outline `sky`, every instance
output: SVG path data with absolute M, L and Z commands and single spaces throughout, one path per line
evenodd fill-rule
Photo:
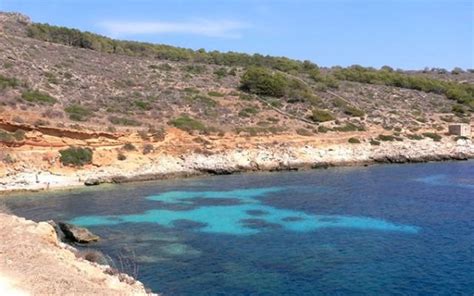
M 427 67 L 437 67 L 451 69 L 455 67 L 474 68 L 474 0 L 266 0 L 49 0 L 0 0 L 0 10 L 20 12 L 31 17 L 32 21 L 77 28 L 116 38 L 174 45 L 186 48 L 266 54 L 312 61 L 322 66 L 347 66 L 356 64 L 366 66 L 379 67 L 386 65 L 403 69 L 421 69 Z

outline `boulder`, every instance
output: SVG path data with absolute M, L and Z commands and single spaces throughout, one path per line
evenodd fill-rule
M 95 186 L 100 184 L 100 180 L 95 178 L 90 178 L 85 180 L 84 185 L 89 186 Z
M 99 236 L 96 235 L 90 232 L 88 229 L 80 227 L 67 223 L 62 222 L 58 222 L 58 225 L 61 230 L 64 234 L 66 239 L 67 239 L 74 242 L 82 243 L 86 243 L 95 242 L 99 240 Z

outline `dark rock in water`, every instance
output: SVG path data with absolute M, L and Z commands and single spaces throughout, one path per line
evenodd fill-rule
M 58 222 L 59 227 L 64 234 L 66 239 L 67 239 L 74 242 L 82 243 L 86 243 L 95 242 L 99 240 L 99 236 L 96 235 L 90 232 L 88 229 L 80 227 L 67 223 L 62 222 Z
M 320 162 L 312 164 L 311 168 L 316 169 L 326 169 L 330 167 L 331 165 L 330 163 L 326 162 Z
M 404 155 L 387 155 L 385 156 L 377 157 L 373 159 L 375 161 L 373 162 L 382 163 L 398 163 L 417 162 L 422 162 L 426 161 L 423 159 L 417 160 L 411 159 L 407 157 Z
M 428 155 L 414 156 L 408 157 L 404 155 L 390 155 L 373 158 L 374 162 L 383 163 L 421 163 L 433 161 L 437 161 L 460 160 L 466 160 L 470 158 L 467 155 L 461 152 L 462 153 L 451 154 L 453 155 L 445 154 L 438 154 Z
M 453 159 L 456 160 L 467 160 L 469 159 L 468 155 L 464 154 L 466 153 L 461 152 L 459 153 L 458 153 L 454 155 L 453 154 Z
M 205 173 L 215 175 L 230 175 L 238 172 L 238 170 L 233 168 L 229 168 L 198 168 L 199 171 Z
M 89 186 L 95 186 L 100 184 L 100 180 L 95 178 L 91 178 L 87 179 L 84 183 L 84 185 Z

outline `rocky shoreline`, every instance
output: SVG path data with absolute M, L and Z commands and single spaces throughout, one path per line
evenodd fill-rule
M 113 272 L 111 266 L 101 265 L 79 257 L 76 249 L 60 241 L 54 227 L 45 221 L 38 223 L 8 214 L 0 213 L 0 233 L 5 243 L 0 244 L 0 280 L 4 283 L 0 284 L 0 291 L 6 295 L 118 295 L 157 295 L 146 291 L 142 283 L 125 274 L 118 272 Z
M 85 167 L 68 173 L 53 173 L 47 170 L 26 170 L 0 178 L 0 193 L 24 191 L 33 191 L 96 185 L 103 183 L 123 183 L 175 178 L 184 178 L 203 175 L 221 175 L 247 172 L 270 171 L 281 171 L 324 168 L 339 166 L 367 165 L 377 163 L 414 163 L 434 161 L 465 160 L 474 158 L 474 144 L 469 140 L 462 139 L 455 141 L 448 139 L 438 142 L 427 139 L 422 140 L 409 140 L 401 142 L 383 142 L 376 146 L 365 143 L 360 144 L 328 145 L 321 147 L 317 147 L 309 145 L 297 146 L 288 145 L 284 143 L 276 143 L 272 145 L 261 145 L 251 148 L 235 148 L 212 154 L 192 153 L 175 156 L 167 154 L 161 154 L 151 157 L 143 163 L 136 163 L 131 162 L 127 165 L 117 165 Z

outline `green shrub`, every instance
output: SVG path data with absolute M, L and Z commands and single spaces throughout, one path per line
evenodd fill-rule
M 2 130 L 0 130 L 0 141 L 3 142 L 7 143 L 11 143 L 15 142 L 15 139 L 12 134 L 6 131 Z
M 318 127 L 318 132 L 325 133 L 332 130 L 332 129 L 329 128 L 321 125 L 321 126 Z
M 218 78 L 222 78 L 228 75 L 227 69 L 224 67 L 223 67 L 216 69 L 214 72 L 214 73 Z
M 256 114 L 260 111 L 255 107 L 247 107 L 243 109 L 237 114 L 241 117 L 251 117 L 251 116 Z
M 371 145 L 378 146 L 380 145 L 380 141 L 379 141 L 372 139 L 371 138 L 370 143 Z
M 254 136 L 268 134 L 277 134 L 282 132 L 286 129 L 284 128 L 279 126 L 259 127 L 253 126 L 249 126 L 251 127 L 242 127 L 236 128 L 236 132 L 239 133 L 244 132 L 242 133 L 247 133 L 251 136 Z
M 352 144 L 358 144 L 362 142 L 357 138 L 352 137 L 348 139 L 348 142 Z
M 314 109 L 310 118 L 311 118 L 312 121 L 317 122 L 322 122 L 334 120 L 335 118 L 332 114 L 331 112 L 319 109 Z
M 63 165 L 74 166 L 82 166 L 86 164 L 90 164 L 92 161 L 93 152 L 92 150 L 88 148 L 75 147 L 71 147 L 64 150 L 60 150 L 59 152 L 61 156 L 60 155 L 60 160 Z
M 13 78 L 9 78 L 2 75 L 0 75 L 0 90 L 2 90 L 8 88 L 14 88 L 18 86 L 19 85 L 19 81 L 17 79 Z
M 253 99 L 255 98 L 251 95 L 243 93 L 241 93 L 240 92 L 239 99 L 247 101 L 255 100 Z
M 25 136 L 25 131 L 20 129 L 17 129 L 13 134 L 13 136 L 16 141 L 20 141 L 24 140 Z
M 286 88 L 288 83 L 286 78 L 281 74 L 277 73 L 273 73 L 268 69 L 261 67 L 250 67 L 244 74 L 241 79 L 241 83 L 240 88 L 243 90 L 253 94 L 270 96 L 275 97 L 281 97 L 285 95 Z
M 441 141 L 442 137 L 441 135 L 435 133 L 429 132 L 425 132 L 424 134 L 423 132 L 423 136 L 430 138 L 437 142 Z
M 154 65 L 149 65 L 148 68 L 155 70 L 169 71 L 173 69 L 174 68 L 167 63 L 162 63 L 164 64 Z
M 310 78 L 312 78 L 316 83 L 317 81 L 317 88 L 318 88 L 322 91 L 326 90 L 328 88 L 337 89 L 339 86 L 339 82 L 331 75 L 323 75 L 317 74 L 319 75 L 312 75 L 310 72 Z
M 29 102 L 43 104 L 53 104 L 57 102 L 57 100 L 49 95 L 45 93 L 35 90 L 28 90 L 23 92 L 21 98 Z
M 20 129 L 17 129 L 15 132 L 11 133 L 7 131 L 3 130 L 0 129 L 0 141 L 6 143 L 13 143 L 17 141 L 21 141 L 24 140 L 25 136 L 25 131 Z
M 121 117 L 111 116 L 110 118 L 109 116 L 109 121 L 114 124 L 118 125 L 129 126 L 139 126 L 142 124 L 134 119 L 125 118 Z
M 395 137 L 391 135 L 386 135 L 380 134 L 377 138 L 378 140 L 383 141 L 394 141 L 395 139 Z
M 130 151 L 136 150 L 136 147 L 131 143 L 128 143 L 124 144 L 122 148 L 125 150 Z
M 268 99 L 264 101 L 268 102 L 272 107 L 278 108 L 281 108 L 283 105 L 281 101 L 282 100 L 276 99 Z
M 68 112 L 70 120 L 79 121 L 83 121 L 87 120 L 90 115 L 91 117 L 92 112 L 88 109 L 80 105 L 74 104 L 69 106 L 64 109 L 67 114 Z
M 59 84 L 59 80 L 57 78 L 54 73 L 50 72 L 44 72 L 44 74 L 47 78 L 48 82 L 52 84 Z
M 355 117 L 363 117 L 365 114 L 365 112 L 355 107 L 351 106 L 345 106 L 343 112 L 347 115 Z
M 216 97 L 223 97 L 224 95 L 224 94 L 219 92 L 213 91 L 209 91 L 208 94 L 209 96 Z
M 208 108 L 215 107 L 219 104 L 213 99 L 207 96 L 196 94 L 198 95 L 190 96 L 186 97 L 186 100 L 196 103 L 201 104 Z
M 406 135 L 408 139 L 415 140 L 422 140 L 424 137 L 420 135 L 414 134 L 410 134 Z
M 144 110 L 146 111 L 151 109 L 150 103 L 149 102 L 141 101 L 143 100 L 138 100 L 134 102 L 134 105 L 139 108 L 139 109 Z
M 183 67 L 183 70 L 191 74 L 201 74 L 205 72 L 207 68 L 203 65 L 196 64 L 194 65 L 187 65 Z
M 466 111 L 464 107 L 462 106 L 464 105 L 457 104 L 452 106 L 452 112 L 457 114 L 458 115 L 462 115 L 466 113 Z
M 170 121 L 169 124 L 170 124 L 180 129 L 188 132 L 195 131 L 204 131 L 206 130 L 206 126 L 201 122 L 186 115 L 184 115 Z
M 186 87 L 188 88 L 184 88 L 184 91 L 188 93 L 195 94 L 197 94 L 201 92 L 197 89 L 192 87 Z

